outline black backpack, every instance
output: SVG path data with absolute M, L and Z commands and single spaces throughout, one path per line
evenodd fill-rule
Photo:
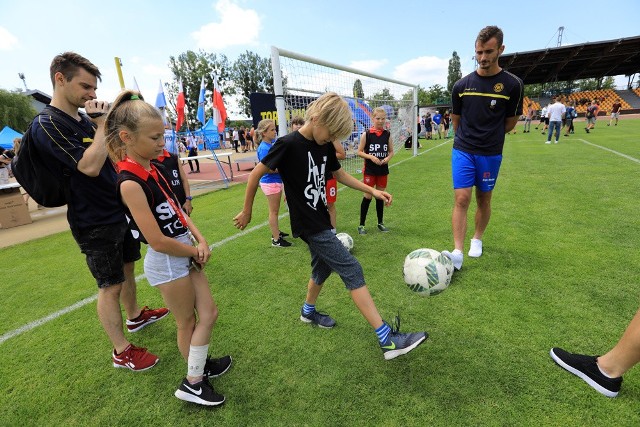
M 16 179 L 34 201 L 39 204 L 46 207 L 57 207 L 65 205 L 70 199 L 70 179 L 72 171 L 67 167 L 60 168 L 57 161 L 47 161 L 42 153 L 37 147 L 38 142 L 32 138 L 32 121 L 22 138 L 18 152 L 11 162 L 11 169 Z M 33 121 L 37 120 L 39 116 L 48 114 L 61 116 L 54 108 L 45 108 Z

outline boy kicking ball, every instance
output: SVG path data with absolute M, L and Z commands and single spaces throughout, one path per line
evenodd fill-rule
M 400 333 L 398 325 L 392 327 L 383 321 L 367 288 L 361 265 L 342 244 L 333 232 L 327 207 L 325 187 L 325 172 L 331 171 L 338 182 L 384 201 L 387 206 L 391 204 L 392 196 L 386 192 L 367 186 L 341 169 L 332 141 L 346 139 L 351 133 L 353 124 L 351 111 L 347 103 L 335 93 L 326 93 L 309 105 L 305 117 L 305 124 L 298 130 L 278 139 L 270 151 L 254 169 L 248 179 L 243 210 L 234 219 L 235 226 L 243 230 L 251 220 L 253 203 L 259 180 L 267 172 L 278 169 L 283 181 L 290 211 L 291 228 L 294 237 L 299 237 L 308 244 L 311 255 L 312 272 L 308 284 L 306 298 L 300 314 L 301 321 L 318 325 L 323 328 L 333 328 L 337 322 L 328 315 L 315 310 L 316 302 L 326 280 L 333 270 L 340 275 L 356 306 L 375 331 L 385 359 L 389 360 L 409 352 L 422 343 L 428 336 L 427 332 Z

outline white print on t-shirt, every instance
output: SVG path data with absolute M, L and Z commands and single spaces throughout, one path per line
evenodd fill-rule
M 325 168 L 327 157 L 323 156 L 323 161 L 320 171 L 315 163 L 311 153 L 308 153 L 308 168 L 309 166 L 307 182 L 308 184 L 305 188 L 304 193 L 307 200 L 307 205 L 317 211 L 317 205 L 319 200 L 322 199 L 322 201 L 326 206 L 325 177 Z
M 177 216 L 174 210 L 168 202 L 164 202 L 156 206 L 156 211 L 158 214 L 158 220 L 164 221 L 176 216 L 176 220 L 172 223 L 167 223 L 161 226 L 168 230 L 170 235 L 174 235 L 174 230 L 184 228 L 184 227 Z
M 373 143 L 369 144 L 368 154 L 370 154 L 378 158 L 384 158 L 387 156 L 388 148 L 388 144 L 380 144 Z M 382 150 L 379 149 L 382 147 Z

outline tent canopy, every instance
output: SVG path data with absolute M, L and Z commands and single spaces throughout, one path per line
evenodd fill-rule
M 6 149 L 13 149 L 13 140 L 16 138 L 21 138 L 22 134 L 14 130 L 8 126 L 5 126 L 0 133 L 0 146 Z

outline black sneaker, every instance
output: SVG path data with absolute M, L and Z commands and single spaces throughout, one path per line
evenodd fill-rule
M 214 406 L 221 405 L 225 400 L 224 396 L 216 393 L 207 379 L 204 379 L 198 383 L 192 385 L 185 377 L 180 386 L 174 394 L 178 399 L 189 402 L 207 406 Z
M 383 223 L 379 223 L 377 226 L 379 230 L 379 231 L 384 232 L 389 232 L 389 230 Z
M 322 328 L 328 328 L 326 329 L 332 328 L 336 325 L 336 321 L 327 314 L 316 311 L 306 315 L 301 311 L 300 320 L 306 323 L 310 323 L 315 324 Z
M 289 234 L 281 231 L 279 231 L 279 236 L 280 238 L 284 238 L 289 236 Z
M 204 376 L 210 378 L 214 378 L 220 376 L 228 371 L 232 364 L 232 357 L 227 355 L 220 358 L 219 359 L 215 358 L 207 357 L 204 372 Z
M 391 327 L 391 331 L 385 343 L 384 344 L 380 344 L 385 360 L 390 360 L 407 353 L 411 351 L 425 341 L 428 336 L 427 332 L 403 333 L 399 333 L 400 321 L 399 315 L 395 317 L 395 325 Z
M 621 388 L 623 377 L 613 378 L 609 378 L 602 374 L 596 362 L 598 356 L 590 356 L 570 353 L 560 348 L 551 348 L 550 355 L 555 362 L 564 369 L 573 374 L 579 377 L 597 391 L 602 394 L 608 397 L 616 397 Z
M 367 233 L 365 227 L 363 225 L 359 225 L 361 226 L 358 226 L 358 233 L 361 235 L 366 235 Z
M 284 239 L 281 235 L 278 240 L 276 240 L 272 239 L 272 246 L 275 247 L 288 247 L 292 245 L 291 243 L 285 240 Z

